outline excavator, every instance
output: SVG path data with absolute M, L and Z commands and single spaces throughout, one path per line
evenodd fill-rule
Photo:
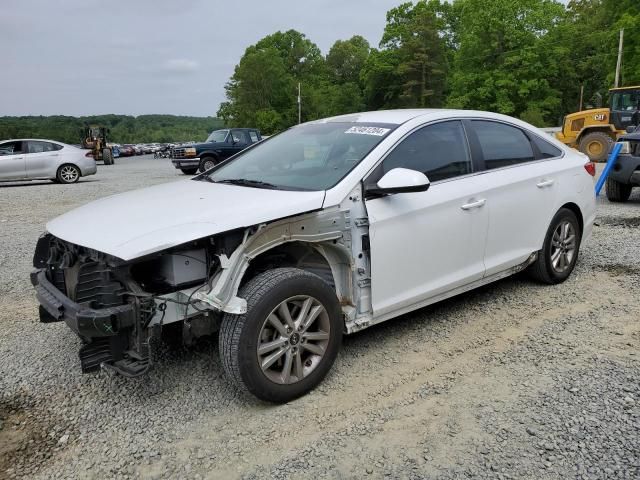
M 569 146 L 577 149 L 584 153 L 594 162 L 602 162 L 606 161 L 611 145 L 616 141 L 619 136 L 624 134 L 640 125 L 640 86 L 631 86 L 629 87 L 613 88 L 609 90 L 609 108 L 601 108 L 585 110 L 570 114 L 564 118 L 561 131 L 556 134 L 556 138 Z
M 97 161 L 103 161 L 105 165 L 114 165 L 114 158 L 112 149 L 107 144 L 107 138 L 108 130 L 106 127 L 97 125 L 86 125 L 82 131 L 82 147 L 91 150 L 93 158 Z

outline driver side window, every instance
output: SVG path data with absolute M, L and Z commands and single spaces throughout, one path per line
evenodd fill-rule
M 424 127 L 411 134 L 398 145 L 394 149 L 383 161 L 381 171 L 377 172 L 376 181 L 387 172 L 395 168 L 406 168 L 422 172 L 433 182 L 452 178 L 467 174 L 472 172 L 471 158 L 465 133 L 461 121 L 446 121 Z
M 0 144 L 0 156 L 5 155 L 13 155 L 22 153 L 22 143 L 24 142 L 18 141 L 11 142 L 7 142 Z

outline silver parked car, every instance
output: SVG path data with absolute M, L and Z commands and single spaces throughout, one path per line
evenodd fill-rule
M 95 174 L 97 170 L 95 161 L 86 151 L 70 145 L 55 141 L 39 139 L 14 139 L 0 142 L 0 181 L 44 180 L 49 179 L 61 183 L 76 183 L 80 177 Z

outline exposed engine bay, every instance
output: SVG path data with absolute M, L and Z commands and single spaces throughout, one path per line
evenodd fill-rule
M 210 277 L 219 266 L 218 255 L 234 245 L 229 244 L 235 235 L 225 235 L 225 240 L 215 243 L 210 239 L 204 239 L 129 262 L 125 262 L 112 256 L 70 243 L 47 234 L 40 238 L 34 258 L 34 266 L 39 269 L 31 276 L 37 287 L 39 298 L 53 293 L 42 280 L 35 277 L 44 275 L 48 283 L 74 303 L 86 310 L 87 314 L 77 310 L 75 324 L 70 326 L 85 342 L 80 352 L 82 371 L 87 372 L 97 369 L 102 365 L 131 377 L 143 373 L 149 366 L 150 339 L 154 333 L 154 326 L 161 328 L 163 324 L 183 320 L 185 327 L 184 337 L 188 342 L 193 321 L 202 316 L 208 317 L 208 321 L 196 326 L 198 337 L 216 330 L 215 311 L 198 309 L 193 294 L 206 286 Z M 59 301 L 44 301 L 42 297 L 40 309 L 41 322 L 65 321 L 70 308 Z

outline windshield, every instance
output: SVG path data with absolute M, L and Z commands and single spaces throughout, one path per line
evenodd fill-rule
M 213 131 L 206 140 L 206 142 L 224 142 L 226 138 L 229 131 L 230 130 L 216 130 L 218 131 Z
M 293 128 L 256 145 L 202 178 L 213 182 L 232 183 L 247 185 L 251 182 L 262 185 L 262 188 L 274 188 L 292 190 L 325 190 L 334 186 L 372 150 L 396 126 L 385 124 L 359 124 L 355 126 L 351 123 L 324 123 L 322 124 L 308 124 Z
M 612 110 L 617 111 L 634 111 L 640 107 L 640 89 L 635 91 L 617 92 L 613 94 L 612 99 Z

